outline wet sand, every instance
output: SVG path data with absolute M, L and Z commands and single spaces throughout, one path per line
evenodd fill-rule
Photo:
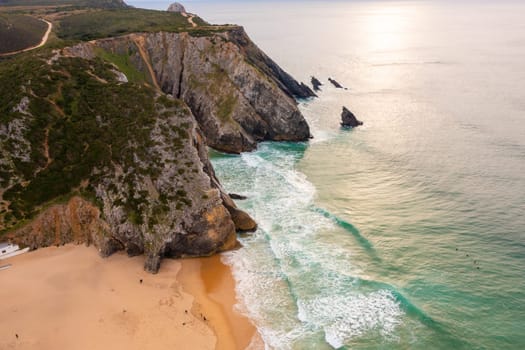
M 248 344 L 255 331 L 248 320 L 235 313 L 232 308 L 235 302 L 234 282 L 228 268 L 217 258 L 205 259 L 175 260 L 164 259 L 159 274 L 151 275 L 143 270 L 144 257 L 129 258 L 121 252 L 105 259 L 100 258 L 94 247 L 67 245 L 42 249 L 2 261 L 2 265 L 13 264 L 10 268 L 0 271 L 0 349 L 94 349 L 103 347 L 109 349 L 215 349 L 242 349 L 244 344 Z M 206 271 L 215 271 L 211 275 L 201 272 L 201 262 Z
M 234 310 L 236 302 L 235 292 L 231 292 L 235 287 L 235 282 L 228 267 L 221 262 L 219 254 L 208 258 L 188 259 L 182 260 L 182 267 L 179 279 L 188 290 L 196 299 L 193 311 L 195 316 L 206 320 L 213 328 L 218 338 L 216 350 L 244 349 L 248 348 L 258 348 L 261 340 L 255 328 L 247 318 Z

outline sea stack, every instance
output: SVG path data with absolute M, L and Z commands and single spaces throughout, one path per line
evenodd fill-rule
M 173 12 L 182 13 L 186 13 L 186 11 L 183 5 L 177 2 L 175 2 L 168 6 L 167 12 Z
M 342 119 L 341 126 L 346 127 L 351 127 L 353 128 L 358 126 L 363 125 L 363 122 L 359 121 L 352 112 L 345 107 L 344 106 L 342 112 L 341 117 Z
M 342 90 L 343 86 L 340 84 L 335 80 L 331 78 L 328 78 L 329 82 L 337 88 L 341 88 Z
M 314 91 L 320 91 L 320 86 L 324 85 L 315 77 L 313 75 L 311 78 L 311 83 L 313 87 Z

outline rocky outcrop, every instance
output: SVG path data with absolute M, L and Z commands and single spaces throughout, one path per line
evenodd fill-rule
M 335 80 L 331 78 L 328 78 L 329 82 L 332 83 L 332 84 L 334 87 L 342 89 L 344 87 Z
M 252 42 L 242 27 L 235 27 L 228 31 L 227 38 L 239 47 L 241 51 L 245 56 L 247 61 L 263 72 L 266 76 L 272 80 L 287 94 L 292 97 L 305 99 L 317 96 L 306 84 L 297 82 L 291 75 L 286 72 Z
M 341 126 L 346 127 L 356 127 L 364 124 L 362 123 L 364 122 L 359 121 L 352 112 L 345 107 L 344 106 L 342 112 L 341 117 L 342 119 Z
M 170 4 L 167 10 L 167 12 L 185 13 L 186 13 L 186 11 L 183 5 L 179 3 L 175 2 L 171 4 Z
M 229 193 L 230 198 L 234 199 L 235 200 L 246 200 L 247 198 L 246 196 L 238 194 L 233 193 Z
M 298 109 L 297 104 L 293 97 L 308 97 L 315 96 L 311 90 L 303 84 L 298 83 L 255 46 L 240 27 L 234 27 L 222 32 L 214 32 L 204 36 L 193 36 L 188 33 L 156 33 L 134 34 L 117 38 L 105 39 L 81 44 L 66 50 L 71 54 L 89 58 L 96 56 L 96 48 L 123 55 L 131 55 L 130 60 L 139 70 L 153 73 L 151 79 L 165 92 L 185 101 L 196 118 L 206 138 L 206 144 L 218 150 L 231 153 L 237 153 L 254 150 L 258 142 L 266 140 L 287 141 L 303 141 L 311 138 L 308 125 Z
M 15 65 L 4 70 L 0 79 L 22 87 L 1 101 L 8 124 L 0 124 L 0 204 L 0 229 L 13 242 L 34 248 L 71 242 L 94 244 L 104 257 L 118 250 L 124 250 L 130 255 L 145 254 L 145 270 L 156 273 L 163 257 L 205 256 L 236 247 L 236 231 L 252 230 L 257 227 L 249 215 L 239 210 L 220 185 L 210 164 L 204 137 L 191 111 L 183 101 L 169 97 L 150 87 L 121 82 L 113 71 L 116 67 L 93 60 L 59 57 L 53 60 L 20 63 L 23 67 L 30 65 L 37 68 L 19 73 L 20 68 Z M 45 119 L 35 117 L 39 111 L 48 111 Z M 64 192 L 73 196 L 68 200 L 60 199 Z
M 101 212 L 99 208 L 79 196 L 75 196 L 66 203 L 52 205 L 40 214 L 29 224 L 15 231 L 9 233 L 4 237 L 21 245 L 35 249 L 48 246 L 59 245 L 69 242 L 90 244 L 96 241 L 98 246 L 108 248 L 99 242 L 103 237 L 108 236 L 110 231 L 109 226 L 101 217 Z
M 34 248 L 71 242 L 94 244 L 104 257 L 123 249 L 130 255 L 145 254 L 145 270 L 156 273 L 163 257 L 206 256 L 237 246 L 236 231 L 254 231 L 257 227 L 255 221 L 238 207 L 219 183 L 209 159 L 207 145 L 222 151 L 237 153 L 255 149 L 258 141 L 304 141 L 310 137 L 309 127 L 298 109 L 295 99 L 315 96 L 311 89 L 295 80 L 253 44 L 241 27 L 225 27 L 213 30 L 176 33 L 140 33 L 82 43 L 69 48 L 27 57 L 0 68 L 0 111 L 4 116 L 0 129 L 0 232 L 14 242 Z
M 320 91 L 320 86 L 324 85 L 315 77 L 313 75 L 311 78 L 311 83 L 313 87 L 314 91 Z

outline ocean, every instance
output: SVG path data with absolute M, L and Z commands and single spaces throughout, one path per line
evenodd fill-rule
M 232 267 L 240 300 L 237 308 L 252 319 L 269 349 L 525 349 L 525 3 L 518 1 L 447 0 L 407 1 L 328 1 L 186 1 L 186 8 L 212 23 L 235 23 L 243 25 L 254 42 L 296 78 L 308 83 L 312 74 L 324 83 L 318 98 L 298 102 L 310 125 L 314 139 L 305 143 L 262 143 L 257 151 L 236 156 L 212 153 L 212 161 L 221 182 L 229 192 L 244 194 L 249 199 L 237 203 L 259 223 L 258 232 L 240 237 L 244 248 L 224 255 L 224 260 Z M 348 107 L 365 125 L 352 130 L 342 130 L 339 125 L 342 106 Z M 134 6 L 165 9 L 169 2 L 128 1 Z M 328 83 L 330 76 L 348 89 L 337 89 Z

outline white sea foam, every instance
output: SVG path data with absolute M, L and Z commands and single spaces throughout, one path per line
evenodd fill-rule
M 327 347 L 326 342 L 335 347 L 341 346 L 350 339 L 361 336 L 369 331 L 377 331 L 384 335 L 390 333 L 399 322 L 402 312 L 392 294 L 385 290 L 363 293 L 356 290 L 351 257 L 350 236 L 336 227 L 333 221 L 314 210 L 315 188 L 304 175 L 294 168 L 300 151 L 283 150 L 270 144 L 263 144 L 256 153 L 244 154 L 240 157 L 214 160 L 214 166 L 225 187 L 234 192 L 240 190 L 250 193 L 249 199 L 238 204 L 255 216 L 260 228 L 254 235 L 241 239 L 244 248 L 224 255 L 224 261 L 231 266 L 237 283 L 236 288 L 241 300 L 237 309 L 253 319 L 267 347 L 277 349 L 304 348 L 304 344 L 313 344 L 318 348 Z
M 362 335 L 371 330 L 377 330 L 380 334 L 387 336 L 392 333 L 395 328 L 400 322 L 402 312 L 392 293 L 386 290 L 381 290 L 367 294 L 353 294 L 348 292 L 343 295 L 335 294 L 323 296 L 309 300 L 298 300 L 299 318 L 305 322 L 311 323 L 316 327 L 323 328 L 326 336 L 326 341 L 335 348 L 341 347 L 351 339 Z

